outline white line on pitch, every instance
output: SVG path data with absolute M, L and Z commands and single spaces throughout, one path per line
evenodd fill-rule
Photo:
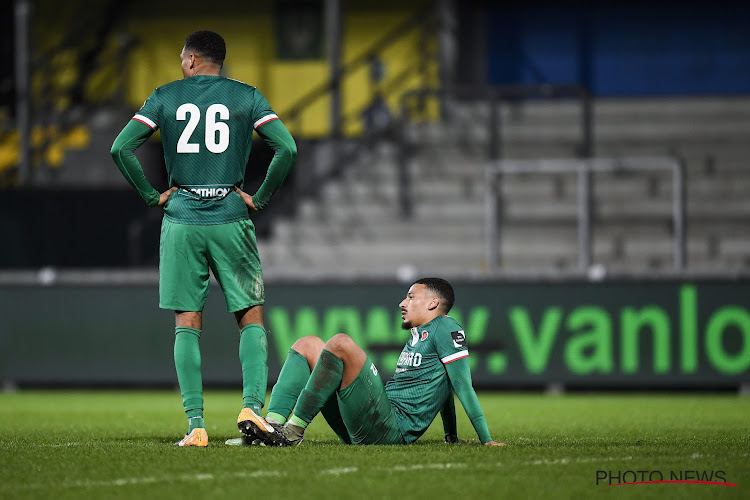
M 338 475 L 350 473 L 358 471 L 358 467 L 349 467 L 345 468 L 337 468 L 325 470 L 320 471 L 319 474 L 334 475 L 338 476 Z
M 271 470 L 258 470 L 251 472 L 234 472 L 229 475 L 234 477 L 245 478 L 272 477 L 278 477 L 287 474 L 283 471 Z
M 382 468 L 389 472 L 405 472 L 417 470 L 430 469 L 439 469 L 460 468 L 464 468 L 468 466 L 468 464 L 462 463 L 436 463 L 434 464 L 419 464 L 403 466 L 404 465 L 397 465 L 385 468 Z

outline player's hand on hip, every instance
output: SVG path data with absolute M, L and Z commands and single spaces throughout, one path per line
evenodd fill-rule
M 502 443 L 493 441 L 489 441 L 485 443 L 484 442 L 484 446 L 508 446 L 504 443 Z
M 235 191 L 241 196 L 246 205 L 250 208 L 252 212 L 257 212 L 258 210 L 254 204 L 252 196 L 248 194 L 236 187 L 235 186 Z
M 157 207 L 163 208 L 167 202 L 167 201 L 172 193 L 176 191 L 179 188 L 175 187 L 173 187 L 169 189 L 160 194 L 159 201 L 157 205 Z

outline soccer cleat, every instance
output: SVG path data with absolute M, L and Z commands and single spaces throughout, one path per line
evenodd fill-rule
M 184 447 L 194 446 L 199 447 L 204 447 L 208 446 L 208 438 L 206 430 L 203 428 L 194 428 L 193 431 L 185 435 L 185 437 L 179 441 L 175 443 L 175 446 Z
M 277 427 L 272 425 L 260 416 L 254 413 L 252 409 L 244 407 L 238 417 L 237 425 L 241 433 L 253 439 L 260 439 L 265 445 L 276 446 L 289 446 L 288 442 L 283 434 Z
M 241 438 L 231 438 L 226 440 L 224 444 L 231 446 L 249 446 L 258 445 L 265 446 L 261 440 L 256 436 L 254 432 L 250 431 L 246 434 L 243 434 Z
M 225 445 L 232 446 L 265 446 L 265 444 L 259 439 L 244 434 L 241 438 L 230 438 L 225 441 Z
M 285 443 L 281 446 L 297 446 L 303 443 L 304 439 L 304 434 L 305 428 L 301 427 L 293 422 L 289 421 L 281 427 L 280 432 L 285 438 Z

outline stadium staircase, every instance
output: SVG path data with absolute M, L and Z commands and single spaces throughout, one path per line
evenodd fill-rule
M 365 276 L 409 279 L 416 275 L 486 276 L 487 272 L 484 233 L 485 168 L 488 147 L 487 104 L 454 103 L 451 122 L 412 124 L 405 129 L 413 156 L 408 166 L 411 180 L 413 217 L 405 217 L 399 209 L 398 146 L 393 141 L 381 140 L 358 158 L 341 176 L 326 183 L 318 197 L 302 200 L 295 217 L 275 221 L 271 238 L 258 243 L 268 277 L 331 276 L 350 278 Z M 748 163 L 750 148 L 750 97 L 713 98 L 598 99 L 593 102 L 594 134 L 594 157 L 675 156 L 685 162 L 687 177 L 687 271 L 697 273 L 742 273 L 750 269 L 750 213 Z M 594 180 L 593 262 L 612 272 L 653 274 L 672 270 L 672 180 L 669 173 L 597 174 Z M 500 250 L 500 274 L 578 272 L 576 179 L 573 174 L 505 176 L 502 181 L 503 217 Z M 579 109 L 575 102 L 528 100 L 501 107 L 503 158 L 575 158 L 580 144 Z

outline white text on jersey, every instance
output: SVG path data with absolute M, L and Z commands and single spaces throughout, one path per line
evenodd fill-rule
M 418 353 L 408 352 L 402 351 L 397 364 L 399 366 L 409 366 L 416 367 L 420 366 L 422 359 L 422 354 Z

